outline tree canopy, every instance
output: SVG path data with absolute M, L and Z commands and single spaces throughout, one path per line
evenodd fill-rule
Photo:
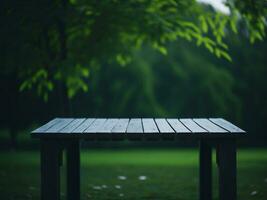
M 265 35 L 266 21 L 266 8 L 264 1 L 236 0 L 228 0 L 226 4 L 230 10 L 229 15 L 218 12 L 193 0 L 127 0 L 105 0 L 101 1 L 95 0 L 90 1 L 82 0 L 42 0 L 14 1 L 2 1 L 0 6 L 1 14 L 0 22 L 2 26 L 1 37 L 1 52 L 2 68 L 5 74 L 14 74 L 19 81 L 19 87 L 20 91 L 29 89 L 34 91 L 45 100 L 47 101 L 49 92 L 59 85 L 66 91 L 66 97 L 71 98 L 80 90 L 87 91 L 89 86 L 85 81 L 89 78 L 91 69 L 100 67 L 104 64 L 118 63 L 123 67 L 131 62 L 133 49 L 140 48 L 144 45 L 149 45 L 164 55 L 168 53 L 166 45 L 169 41 L 174 42 L 181 39 L 193 42 L 197 45 L 205 47 L 208 51 L 218 57 L 231 61 L 227 44 L 223 41 L 227 34 L 244 34 L 252 43 L 256 40 L 262 40 Z

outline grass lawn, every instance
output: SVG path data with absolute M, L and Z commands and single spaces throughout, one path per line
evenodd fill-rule
M 126 199 L 177 200 L 185 200 L 198 199 L 198 152 L 194 149 L 160 150 L 148 150 L 136 149 L 134 150 L 90 150 L 82 151 L 82 167 L 81 171 L 82 189 L 82 199 L 102 200 L 117 199 Z M 39 199 L 39 152 L 0 152 L 0 200 L 10 200 Z M 238 199 L 243 200 L 267 200 L 267 149 L 244 149 L 238 151 Z M 216 167 L 214 162 L 214 181 L 215 185 L 214 190 L 215 199 L 218 199 Z M 65 188 L 62 184 L 62 199 L 65 199 Z M 64 179 L 65 165 L 62 169 L 63 180 Z

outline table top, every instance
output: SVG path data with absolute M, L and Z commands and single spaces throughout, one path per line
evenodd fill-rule
M 151 138 L 164 138 L 187 137 L 235 137 L 244 135 L 245 131 L 225 119 L 219 118 L 176 118 L 56 118 L 31 132 L 32 137 L 43 138 L 43 137 L 78 138 L 94 138 L 98 139 L 105 138 L 113 138 L 117 139 L 121 138 L 140 139 L 144 137 Z

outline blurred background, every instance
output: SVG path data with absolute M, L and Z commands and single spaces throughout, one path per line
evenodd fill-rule
M 131 0 L 127 1 L 113 0 L 96 1 L 74 0 L 65 0 L 17 1 L 13 0 L 0 2 L 0 22 L 1 26 L 0 39 L 0 58 L 1 62 L 0 81 L 1 104 L 0 129 L 0 194 L 7 199 L 38 199 L 38 154 L 39 142 L 30 138 L 30 131 L 53 118 L 58 117 L 174 117 L 182 118 L 213 117 L 222 117 L 233 122 L 248 132 L 248 136 L 239 141 L 239 145 L 242 149 L 240 159 L 240 174 L 249 174 L 250 170 L 257 168 L 255 176 L 241 177 L 239 199 L 266 199 L 267 174 L 265 170 L 267 163 L 267 141 L 265 123 L 267 116 L 267 91 L 266 76 L 267 72 L 266 8 L 266 1 L 238 1 L 234 0 L 224 1 L 199 1 L 171 0 L 161 1 Z M 95 174 L 85 174 L 86 187 L 83 188 L 83 199 L 177 199 L 176 183 L 171 187 L 170 177 L 166 178 L 166 187 L 173 188 L 160 195 L 156 189 L 162 182 L 162 177 L 150 178 L 169 171 L 175 166 L 185 173 L 191 175 L 190 184 L 184 188 L 185 194 L 181 194 L 180 199 L 194 199 L 197 195 L 197 143 L 180 141 L 170 142 L 145 142 L 139 143 L 123 141 L 121 142 L 88 142 L 82 146 L 86 149 L 83 155 L 85 169 L 95 170 L 95 165 L 102 165 Z M 105 187 L 100 187 L 98 178 L 99 174 L 111 184 L 121 184 L 116 177 L 123 173 L 127 177 L 140 177 L 144 171 L 149 174 L 147 180 L 153 181 L 145 188 L 138 182 L 127 183 L 129 196 L 116 187 L 105 192 Z M 13 183 L 12 174 L 17 169 L 29 172 L 29 177 L 20 176 L 14 190 L 7 189 Z M 141 157 L 149 154 L 160 159 L 145 161 Z M 138 194 L 130 192 L 137 187 L 145 190 Z M 118 156 L 122 159 L 105 163 L 104 161 Z M 111 175 L 106 173 L 105 168 L 111 164 Z M 154 166 L 153 172 L 146 172 L 148 166 Z M 92 160 L 86 156 L 92 152 Z M 139 150 L 128 150 L 134 146 Z M 128 167 L 136 164 L 136 169 Z M 133 155 L 133 161 L 127 158 Z M 188 172 L 182 166 L 188 166 Z

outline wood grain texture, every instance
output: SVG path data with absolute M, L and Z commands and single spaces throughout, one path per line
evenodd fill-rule
M 169 139 L 173 140 L 176 138 L 223 138 L 240 137 L 245 136 L 244 131 L 231 123 L 221 118 L 212 118 L 208 119 L 204 118 L 184 119 L 170 118 L 164 119 L 166 118 L 123 118 L 119 119 L 115 118 L 73 118 L 56 118 L 31 132 L 32 137 L 40 138 L 44 137 L 51 138 L 58 138 L 95 139 L 110 139 L 114 140 L 123 139 L 145 140 L 152 139 Z M 197 134 L 189 134 L 191 133 L 199 133 Z M 229 132 L 234 133 L 236 134 L 230 134 Z
M 190 133 L 191 131 L 184 126 L 178 119 L 167 119 L 168 122 L 175 131 L 177 133 Z
M 120 119 L 119 119 L 118 123 L 115 125 L 111 131 L 113 133 L 125 133 L 127 129 L 129 121 L 129 119 L 127 118 L 122 118 Z
M 46 131 L 46 130 L 50 128 L 54 125 L 64 120 L 60 118 L 56 118 L 52 120 L 42 126 L 38 128 L 31 132 L 34 133 L 41 133 Z
M 208 132 L 213 133 L 227 133 L 228 131 L 216 125 L 207 119 L 201 118 L 199 118 L 195 119 L 197 118 L 193 119 L 196 123 L 208 131 Z
M 143 118 L 142 121 L 143 126 L 144 130 L 144 133 L 159 133 L 159 131 L 153 118 Z
M 72 133 L 83 133 L 95 120 L 95 118 L 89 118 L 85 120 L 84 120 L 81 124 L 72 131 Z
M 54 125 L 45 131 L 47 133 L 59 133 L 60 130 L 64 128 L 75 119 L 72 118 L 65 118 L 63 119 L 59 122 Z
M 107 119 L 105 118 L 99 118 L 95 120 L 84 132 L 85 133 L 96 133 L 103 125 Z
M 99 127 L 99 129 L 95 132 L 102 133 L 111 133 L 111 131 L 118 122 L 120 120 L 118 119 L 108 118 L 110 119 L 107 119 L 103 125 L 104 126 Z
M 130 133 L 143 133 L 143 129 L 142 122 L 140 118 L 134 118 L 130 119 L 127 129 L 127 131 L 125 132 Z
M 193 133 L 202 133 L 209 132 L 201 127 L 191 119 L 180 119 L 181 122 Z
M 160 132 L 163 133 L 173 133 L 175 132 L 171 127 L 166 120 L 167 119 L 160 118 L 156 118 L 155 121 Z
M 77 127 L 86 119 L 84 118 L 79 118 L 75 119 L 72 121 L 65 127 L 58 132 L 62 133 L 70 133 Z
M 229 132 L 236 133 L 245 133 L 245 131 L 236 126 L 222 118 L 210 118 L 209 120 L 216 124 L 217 125 L 229 131 Z

